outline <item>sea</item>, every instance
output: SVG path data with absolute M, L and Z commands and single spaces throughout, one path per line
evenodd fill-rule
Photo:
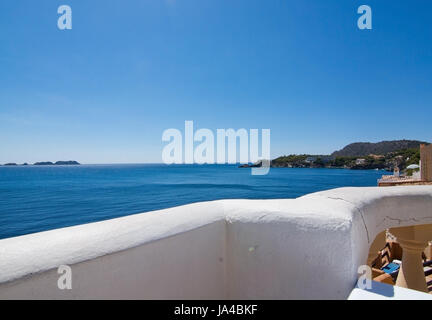
M 375 186 L 384 171 L 316 168 L 271 168 L 267 175 L 251 175 L 251 168 L 240 168 L 236 165 L 206 165 L 119 164 L 113 165 L 45 166 L 0 166 L 0 239 L 23 235 L 53 229 L 98 221 L 203 201 L 222 199 L 267 199 L 294 198 L 310 193 L 333 188 L 351 186 Z

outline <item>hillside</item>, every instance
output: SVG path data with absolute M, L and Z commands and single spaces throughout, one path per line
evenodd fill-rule
M 427 143 L 415 140 L 395 140 L 393 141 L 384 141 L 376 143 L 362 142 L 352 143 L 346 146 L 342 149 L 338 151 L 333 152 L 332 155 L 334 157 L 353 157 L 366 156 L 371 154 L 380 155 L 384 155 L 388 153 L 397 151 L 407 149 L 419 148 L 420 144 Z
M 270 165 L 273 167 L 309 168 L 336 168 L 359 169 L 383 169 L 391 171 L 396 167 L 404 171 L 406 167 L 412 164 L 418 164 L 420 160 L 420 152 L 419 145 L 423 143 L 427 144 L 429 143 L 410 140 L 397 140 L 395 141 L 385 141 L 377 143 L 353 143 L 348 145 L 341 150 L 335 152 L 331 155 L 311 155 L 307 154 L 297 155 L 294 154 L 282 156 L 272 160 Z

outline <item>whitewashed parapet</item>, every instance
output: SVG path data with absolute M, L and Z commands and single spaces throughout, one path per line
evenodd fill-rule
M 432 186 L 407 186 L 403 187 L 340 188 L 311 194 L 295 199 L 269 200 L 224 200 L 199 203 L 66 228 L 0 240 L 0 298 L 59 298 L 135 298 L 198 299 L 202 298 L 279 299 L 301 298 L 308 299 L 346 299 L 356 284 L 358 266 L 365 263 L 370 245 L 379 232 L 390 227 L 432 223 Z M 71 290 L 60 290 L 57 286 L 59 265 L 71 265 L 73 286 Z

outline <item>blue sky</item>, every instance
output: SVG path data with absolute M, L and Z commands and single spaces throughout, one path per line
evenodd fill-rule
M 120 163 L 161 162 L 162 132 L 169 128 L 183 129 L 185 120 L 193 120 L 196 128 L 246 128 L 271 129 L 271 148 L 273 156 L 294 153 L 329 153 L 351 142 L 402 139 L 432 140 L 432 30 L 430 22 L 432 1 L 363 1 L 317 0 L 313 1 L 237 0 L 135 0 L 121 1 L 43 0 L 39 1 L 20 0 L 0 2 L 0 163 L 74 159 L 84 163 Z M 60 31 L 57 27 L 57 9 L 62 3 L 72 7 L 73 30 Z M 357 29 L 357 8 L 364 3 L 372 7 L 373 30 Z

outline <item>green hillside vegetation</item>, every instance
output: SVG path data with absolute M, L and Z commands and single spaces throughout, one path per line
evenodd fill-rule
M 360 169 L 385 169 L 391 171 L 397 166 L 401 170 L 405 170 L 407 166 L 414 164 L 418 164 L 420 160 L 420 153 L 419 148 L 410 148 L 391 152 L 389 152 L 383 155 L 351 156 L 338 156 L 316 155 L 309 155 L 305 154 L 299 155 L 292 154 L 279 157 L 271 161 L 272 167 L 283 167 L 306 168 L 337 168 Z
M 278 164 L 282 166 L 285 164 L 299 165 L 300 166 L 306 159 L 309 155 L 303 154 L 305 155 L 298 155 L 292 154 L 294 155 L 282 156 L 276 159 L 272 160 L 272 165 L 273 163 L 276 165 Z
M 332 153 L 332 156 L 336 157 L 340 156 L 345 157 L 349 156 L 354 157 L 362 157 L 367 156 L 371 154 L 380 155 L 385 155 L 392 152 L 398 152 L 399 150 L 414 149 L 418 149 L 421 144 L 427 144 L 426 142 L 415 140 L 394 140 L 392 141 L 383 141 L 375 143 L 365 142 L 360 142 L 352 143 L 346 146 L 342 149 Z

